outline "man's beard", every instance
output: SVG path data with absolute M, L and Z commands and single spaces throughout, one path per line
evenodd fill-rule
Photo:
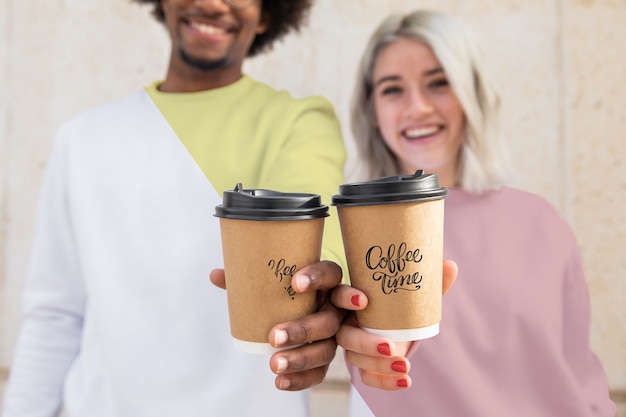
M 226 58 L 223 58 L 215 60 L 207 60 L 194 57 L 190 55 L 182 48 L 180 48 L 179 51 L 180 56 L 184 62 L 194 68 L 199 69 L 205 71 L 209 71 L 221 68 L 226 65 Z

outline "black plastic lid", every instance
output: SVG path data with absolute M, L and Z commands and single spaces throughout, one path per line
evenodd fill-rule
M 424 170 L 417 170 L 414 175 L 395 176 L 387 177 L 365 182 L 352 183 L 340 185 L 339 189 L 339 193 L 332 197 L 332 205 L 337 206 L 354 206 L 387 204 L 433 200 L 445 198 L 447 195 L 447 189 L 440 187 L 437 174 L 424 174 Z
M 262 189 L 244 189 L 241 183 L 238 183 L 235 188 L 224 192 L 222 204 L 215 207 L 215 217 L 245 220 L 273 221 L 278 220 L 301 220 L 328 217 L 328 206 L 322 204 L 320 196 L 316 194 L 294 193 L 286 193 Z

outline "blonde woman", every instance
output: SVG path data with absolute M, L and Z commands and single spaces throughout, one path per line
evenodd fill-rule
M 574 234 L 554 208 L 538 196 L 506 186 L 508 165 L 496 129 L 499 98 L 487 75 L 476 46 L 460 24 L 446 15 L 429 11 L 418 11 L 404 15 L 392 15 L 383 21 L 372 36 L 364 52 L 356 84 L 352 113 L 352 126 L 361 159 L 370 178 L 414 173 L 418 168 L 438 175 L 441 184 L 449 189 L 445 214 L 444 258 L 456 260 L 460 272 L 453 289 L 445 296 L 440 335 L 417 343 L 401 344 L 359 329 L 354 320 L 347 320 L 335 337 L 344 350 L 354 386 L 375 416 L 464 416 L 569 416 L 615 416 L 615 404 L 609 399 L 607 382 L 602 366 L 589 347 L 590 308 L 587 287 Z M 353 310 L 366 307 L 367 297 L 355 289 L 344 287 L 334 293 L 335 300 L 351 300 Z M 351 410 L 354 416 L 370 413 L 356 394 Z

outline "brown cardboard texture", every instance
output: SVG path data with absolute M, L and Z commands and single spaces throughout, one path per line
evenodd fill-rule
M 444 199 L 430 201 L 358 206 L 340 206 L 338 210 L 351 283 L 367 295 L 369 303 L 365 310 L 356 312 L 361 326 L 372 329 L 391 330 L 416 329 L 439 323 L 441 319 L 443 245 L 443 219 Z
M 268 335 L 271 328 L 276 324 L 308 315 L 314 311 L 316 296 L 315 292 L 296 294 L 291 287 L 291 279 L 294 271 L 320 260 L 324 219 L 272 221 L 239 220 L 222 218 L 220 220 L 231 334 L 234 338 L 245 341 L 261 343 L 268 343 Z

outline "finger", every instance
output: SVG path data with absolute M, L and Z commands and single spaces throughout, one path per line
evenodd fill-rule
M 270 359 L 270 367 L 275 374 L 290 374 L 305 371 L 327 365 L 331 362 L 335 355 L 337 346 L 336 342 L 331 338 L 289 349 L 282 350 L 273 354 Z
M 278 389 L 286 391 L 297 391 L 309 388 L 319 384 L 324 380 L 329 366 L 323 366 L 295 374 L 280 374 L 275 379 L 275 385 Z
M 449 260 L 445 260 L 443 264 L 443 281 L 442 294 L 445 295 L 452 286 L 456 279 L 458 275 L 458 265 L 453 261 Z
M 377 357 L 356 353 L 352 351 L 345 351 L 345 359 L 352 365 L 360 369 L 378 374 L 398 376 L 399 375 L 406 375 L 410 370 L 410 363 L 404 356 L 382 357 Z
M 397 355 L 406 357 L 408 353 L 416 343 L 419 343 L 419 341 L 396 341 L 394 342 L 396 349 L 395 351 Z
M 367 332 L 361 328 L 350 325 L 343 324 L 335 335 L 336 342 L 347 351 L 351 351 L 365 355 L 377 357 L 386 357 L 399 356 L 395 344 L 390 339 L 383 336 Z
M 349 310 L 361 310 L 367 307 L 368 301 L 367 296 L 362 292 L 348 285 L 342 284 L 333 289 L 331 295 L 331 302 L 337 307 Z
M 395 376 L 379 374 L 366 371 L 361 371 L 361 376 L 362 382 L 366 385 L 377 388 L 387 390 L 403 390 L 411 387 L 412 382 L 410 376 L 407 375 Z
M 210 279 L 213 284 L 223 289 L 227 288 L 226 287 L 225 278 L 225 274 L 223 269 L 215 269 L 210 272 Z
M 298 292 L 304 292 L 318 290 L 328 290 L 334 288 L 341 282 L 343 274 L 340 266 L 333 262 L 329 261 L 321 261 L 301 268 L 297 271 L 292 278 L 292 287 Z
M 281 347 L 298 345 L 331 338 L 336 334 L 346 313 L 344 310 L 337 308 L 330 303 L 326 303 L 318 312 L 298 319 L 278 324 L 271 329 L 269 335 L 269 341 L 275 347 Z
M 329 365 L 336 353 L 337 346 L 333 339 L 326 340 L 317 342 L 299 347 L 278 352 L 272 355 L 270 359 L 270 367 L 272 371 L 278 374 L 275 380 L 276 387 L 282 390 L 294 391 L 311 387 L 320 383 L 324 380 Z

